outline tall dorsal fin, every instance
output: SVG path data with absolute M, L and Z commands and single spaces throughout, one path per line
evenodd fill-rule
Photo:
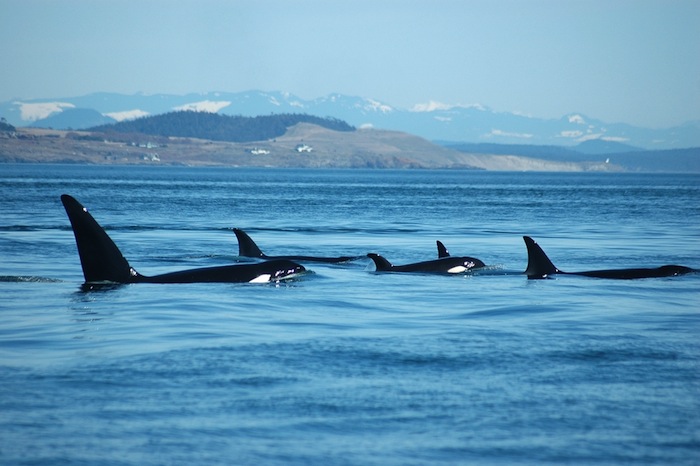
M 71 223 L 77 246 L 85 279 L 87 283 L 108 281 L 118 283 L 128 283 L 136 273 L 131 267 L 111 238 L 84 207 L 75 198 L 63 193 L 61 200 Z
M 233 230 L 237 237 L 239 245 L 239 256 L 244 257 L 253 257 L 262 258 L 266 257 L 264 254 L 250 236 L 242 230 L 235 227 Z
M 438 258 L 449 257 L 450 257 L 449 251 L 447 249 L 442 242 L 438 240 L 437 242 Z
M 366 255 L 372 259 L 375 265 L 377 271 L 389 271 L 393 266 L 387 259 L 382 256 L 375 253 L 370 253 Z
M 529 278 L 545 278 L 549 275 L 558 273 L 562 273 L 551 261 L 539 245 L 530 237 L 524 236 L 523 238 L 527 247 L 528 255 L 528 264 L 525 273 Z

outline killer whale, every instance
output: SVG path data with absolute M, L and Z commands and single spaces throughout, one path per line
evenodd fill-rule
M 136 283 L 196 283 L 213 282 L 232 283 L 276 281 L 305 271 L 304 267 L 292 261 L 280 260 L 251 264 L 219 266 L 184 270 L 152 276 L 146 276 L 139 273 L 131 266 L 113 241 L 82 204 L 70 195 L 62 194 L 61 199 L 71 224 L 78 250 L 84 277 L 86 283 L 115 283 L 119 284 Z
M 697 272 L 697 270 L 688 267 L 676 265 L 666 265 L 655 268 L 638 268 L 599 270 L 577 272 L 565 272 L 556 267 L 551 261 L 539 245 L 530 236 L 523 236 L 528 252 L 528 263 L 525 273 L 529 279 L 542 279 L 557 274 L 577 275 L 597 278 L 618 279 L 632 279 L 649 278 L 668 277 L 687 274 L 688 273 Z
M 373 260 L 377 272 L 408 272 L 431 273 L 444 273 L 451 274 L 460 273 L 477 268 L 485 267 L 485 265 L 480 259 L 464 256 L 460 257 L 444 256 L 434 260 L 425 261 L 401 265 L 393 265 L 387 259 L 380 255 L 375 253 L 370 253 L 366 256 Z
M 345 256 L 333 257 L 311 256 L 299 255 L 269 256 L 264 254 L 258 246 L 246 232 L 238 228 L 234 228 L 233 230 L 238 240 L 239 246 L 239 256 L 244 257 L 260 258 L 267 260 L 288 260 L 304 262 L 312 262 L 335 263 L 347 262 L 358 259 L 363 256 Z

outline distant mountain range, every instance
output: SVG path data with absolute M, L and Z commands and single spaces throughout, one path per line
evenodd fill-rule
M 544 145 L 572 147 L 588 141 L 596 141 L 596 153 L 629 152 L 643 150 L 665 150 L 700 146 L 700 121 L 689 122 L 680 126 L 663 129 L 643 128 L 622 123 L 608 123 L 581 114 L 573 113 L 558 119 L 545 119 L 505 112 L 497 112 L 479 105 L 469 106 L 449 105 L 433 102 L 408 109 L 399 109 L 376 100 L 337 94 L 306 101 L 289 93 L 248 91 L 236 93 L 215 92 L 185 95 L 96 93 L 83 96 L 64 98 L 16 100 L 0 103 L 0 116 L 12 125 L 75 130 L 179 110 L 207 111 L 227 115 L 254 116 L 287 113 L 337 118 L 359 128 L 371 127 L 405 132 L 444 144 L 449 143 Z M 580 145 L 576 150 L 582 152 Z

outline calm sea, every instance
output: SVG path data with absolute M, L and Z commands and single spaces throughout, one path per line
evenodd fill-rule
M 558 267 L 568 271 L 677 264 L 700 268 L 700 175 L 500 173 L 461 171 L 331 171 L 263 169 L 28 165 L 0 165 L 0 464 L 152 465 L 231 464 L 239 465 L 608 464 L 700 464 L 700 274 L 669 278 L 617 281 L 568 276 L 530 282 L 521 274 L 528 262 L 522 234 L 534 237 Z M 88 207 L 137 270 L 146 274 L 241 261 L 232 227 L 244 228 L 267 254 L 360 255 L 376 251 L 397 264 L 436 258 L 435 240 L 443 240 L 452 254 L 478 257 L 490 266 L 489 274 L 449 276 L 374 273 L 368 259 L 337 265 L 306 263 L 311 272 L 281 284 L 128 285 L 97 292 L 81 292 L 82 274 L 73 235 L 58 196 L 68 192 Z

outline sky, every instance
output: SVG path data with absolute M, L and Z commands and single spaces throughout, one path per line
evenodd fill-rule
M 651 128 L 666 128 L 700 118 L 700 0 L 163 0 L 0 0 L 0 39 L 3 65 L 0 74 L 0 102 L 22 99 L 72 97 L 96 92 L 185 94 L 195 92 L 283 91 L 308 100 L 336 93 L 369 98 L 403 109 L 434 102 L 455 105 L 481 105 L 500 112 L 513 112 L 543 118 L 558 118 L 574 112 L 612 123 L 623 122 Z

